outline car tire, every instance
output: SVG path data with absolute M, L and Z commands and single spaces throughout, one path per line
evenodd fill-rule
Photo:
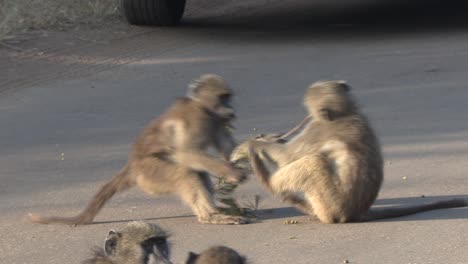
M 129 24 L 138 25 L 165 26 L 174 26 L 178 25 L 182 17 L 185 8 L 186 0 L 121 0 L 121 6 L 124 16 Z

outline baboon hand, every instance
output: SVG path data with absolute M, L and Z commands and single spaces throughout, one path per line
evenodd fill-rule
M 232 170 L 224 177 L 226 182 L 234 184 L 242 183 L 243 182 L 247 179 L 247 174 L 245 170 L 238 168 L 232 168 Z
M 250 140 L 248 140 L 238 145 L 232 152 L 230 156 L 230 160 L 233 164 L 234 163 L 240 162 L 244 160 L 248 160 L 248 147 L 250 143 Z
M 230 161 L 233 163 L 241 163 L 245 161 L 247 162 L 249 158 L 248 147 L 256 141 L 262 142 L 281 143 L 287 142 L 281 136 L 281 134 L 260 134 L 256 136 L 243 142 L 236 147 L 232 152 L 230 156 Z

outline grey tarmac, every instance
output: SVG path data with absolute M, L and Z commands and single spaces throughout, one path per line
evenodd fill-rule
M 385 179 L 376 206 L 402 205 L 455 197 L 468 198 L 468 20 L 459 6 L 433 5 L 396 7 L 388 1 L 354 1 L 190 0 L 182 24 L 179 28 L 134 27 L 115 21 L 99 27 L 84 27 L 64 32 L 38 31 L 19 35 L 14 39 L 3 40 L 0 46 L 0 221 L 0 263 L 78 263 L 89 256 L 91 247 L 102 244 L 108 229 L 121 229 L 129 220 L 146 219 L 172 232 L 173 262 L 182 263 L 189 251 L 200 252 L 213 245 L 222 244 L 235 249 L 255 263 L 380 263 L 438 263 L 459 264 L 468 262 L 468 208 L 432 211 L 407 217 L 368 223 L 327 225 L 306 216 L 264 191 L 254 176 L 239 189 L 236 197 L 248 204 L 256 193 L 262 196 L 257 223 L 240 226 L 215 226 L 198 224 L 188 207 L 174 197 L 153 198 L 135 190 L 115 196 L 96 218 L 97 224 L 77 227 L 32 224 L 26 218 L 28 212 L 56 215 L 73 215 L 83 209 L 98 187 L 116 173 L 125 162 L 130 145 L 146 122 L 161 113 L 174 98 L 183 94 L 189 81 L 203 73 L 215 73 L 224 77 L 238 94 L 234 98 L 238 113 L 235 134 L 239 140 L 259 133 L 286 131 L 305 117 L 301 99 L 307 86 L 316 80 L 347 79 L 381 139 L 385 158 Z

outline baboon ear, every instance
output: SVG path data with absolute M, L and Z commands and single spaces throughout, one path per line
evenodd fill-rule
M 187 259 L 185 263 L 186 264 L 191 264 L 195 263 L 199 256 L 198 254 L 191 252 L 189 252 Z
M 115 253 L 118 242 L 121 236 L 118 232 L 114 230 L 110 230 L 105 240 L 104 247 L 106 255 L 111 256 L 109 255 L 114 255 Z
M 329 121 L 333 121 L 331 120 L 333 119 L 331 111 L 327 109 L 324 108 L 319 110 L 320 119 Z
M 342 80 L 338 81 L 337 82 L 343 90 L 347 92 L 351 91 L 351 86 L 349 84 L 348 85 L 346 81 Z

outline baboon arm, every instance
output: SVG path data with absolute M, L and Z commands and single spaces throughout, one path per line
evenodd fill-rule
M 243 180 L 243 176 L 241 172 L 235 169 L 229 162 L 217 159 L 209 155 L 202 152 L 191 150 L 180 150 L 172 155 L 172 159 L 177 163 L 190 168 L 197 171 L 205 171 L 212 175 L 221 177 L 229 180 L 233 180 L 238 181 Z
M 235 140 L 230 134 L 231 133 L 227 131 L 224 133 L 220 133 L 217 138 L 215 146 L 216 149 L 222 156 L 226 161 L 229 161 L 231 153 L 237 145 L 236 141 Z
M 251 144 L 248 150 L 249 154 L 248 155 L 250 164 L 251 164 L 253 172 L 259 178 L 261 182 L 266 188 L 272 192 L 274 192 L 270 184 L 270 173 L 258 155 L 253 148 Z
M 265 160 L 269 160 L 272 162 L 276 163 L 276 166 L 281 167 L 288 163 L 291 158 L 288 154 L 288 152 L 284 144 L 273 142 L 265 142 L 256 140 L 250 141 L 250 147 L 254 152 L 258 153 L 261 159 Z
M 221 177 L 227 180 L 237 182 L 243 181 L 246 177 L 243 173 L 236 169 L 228 162 L 214 157 L 208 154 L 202 149 L 199 142 L 196 142 L 196 138 L 191 137 L 191 134 L 186 123 L 175 120 L 177 121 L 167 122 L 165 126 L 165 132 L 171 131 L 171 141 L 173 145 L 173 151 L 169 157 L 172 161 L 196 171 L 205 171 L 212 175 Z M 216 138 L 214 140 L 216 143 Z

